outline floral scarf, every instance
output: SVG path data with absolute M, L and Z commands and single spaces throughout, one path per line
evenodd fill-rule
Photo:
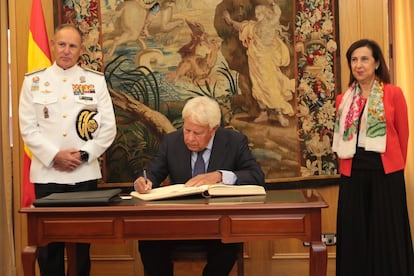
M 336 118 L 334 132 L 333 143 L 332 150 L 338 154 L 338 157 L 344 159 L 353 157 L 356 151 L 358 131 L 362 113 L 364 109 L 364 101 L 361 95 L 361 90 L 358 84 L 354 82 L 345 93 L 338 109 L 338 113 Z M 367 125 L 365 147 L 366 150 L 382 153 L 385 151 L 386 141 L 386 126 L 383 100 L 384 90 L 383 83 L 375 80 L 370 94 L 368 99 L 366 116 Z

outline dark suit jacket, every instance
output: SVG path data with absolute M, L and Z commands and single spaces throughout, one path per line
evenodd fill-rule
M 251 184 L 264 185 L 264 175 L 259 164 L 253 156 L 248 146 L 248 141 L 246 136 L 238 132 L 229 129 L 219 128 L 216 132 L 212 147 L 210 159 L 207 170 L 209 172 L 220 170 L 226 170 L 234 172 L 237 176 L 237 180 L 236 184 Z M 153 187 L 158 187 L 163 180 L 168 176 L 171 184 L 177 184 L 184 183 L 192 177 L 191 158 L 191 152 L 184 143 L 183 131 L 180 129 L 165 136 L 161 144 L 158 152 L 154 157 L 149 166 L 147 176 L 153 183 Z

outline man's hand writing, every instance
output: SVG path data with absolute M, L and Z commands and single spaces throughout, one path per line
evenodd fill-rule
M 142 193 L 148 193 L 150 192 L 152 188 L 152 184 L 151 180 L 147 179 L 144 178 L 144 177 L 140 177 L 134 181 L 134 188 L 137 192 Z

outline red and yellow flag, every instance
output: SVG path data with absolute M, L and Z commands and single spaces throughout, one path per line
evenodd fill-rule
M 29 35 L 28 40 L 28 73 L 51 65 L 51 60 L 49 44 L 43 12 L 41 0 L 32 0 Z M 23 167 L 22 184 L 22 201 L 21 203 L 22 207 L 26 207 L 30 206 L 35 198 L 34 189 L 34 185 L 30 181 L 30 169 L 32 154 L 26 145 L 24 145 Z

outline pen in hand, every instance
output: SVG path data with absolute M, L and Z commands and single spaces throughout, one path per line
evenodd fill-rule
M 148 184 L 148 180 L 146 171 L 144 168 L 143 173 L 143 175 L 145 182 L 146 187 L 145 188 L 146 191 L 150 190 L 150 188 Z

